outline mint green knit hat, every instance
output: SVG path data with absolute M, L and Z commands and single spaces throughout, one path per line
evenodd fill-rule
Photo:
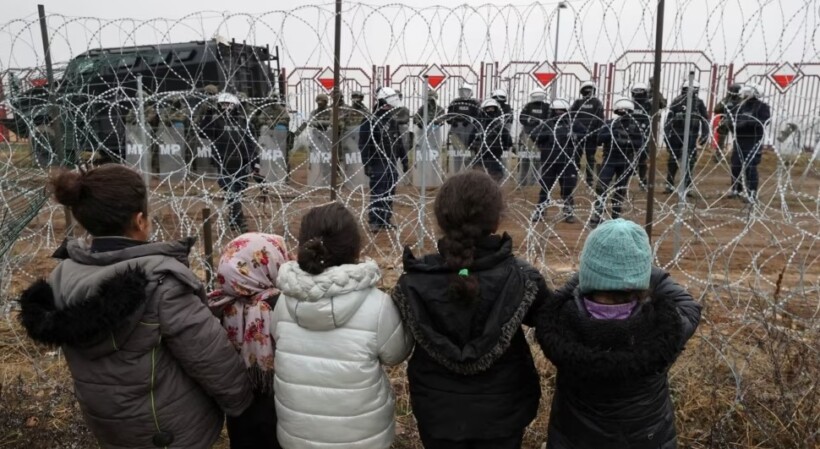
M 582 294 L 597 291 L 611 291 L 644 290 L 649 288 L 653 257 L 648 237 L 643 228 L 634 222 L 622 219 L 615 219 L 604 222 L 589 234 L 583 248 L 580 260 L 579 287 Z

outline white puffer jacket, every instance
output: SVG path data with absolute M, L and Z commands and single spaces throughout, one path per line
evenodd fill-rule
M 404 361 L 412 348 L 412 337 L 404 329 L 397 309 L 389 296 L 374 287 L 382 276 L 375 262 L 369 261 L 359 264 L 333 267 L 316 276 L 302 271 L 295 261 L 280 266 L 277 284 L 282 293 L 272 314 L 271 333 L 276 342 L 274 382 L 279 441 L 284 449 L 387 449 L 394 439 L 394 398 L 389 380 L 381 365 L 394 365 Z

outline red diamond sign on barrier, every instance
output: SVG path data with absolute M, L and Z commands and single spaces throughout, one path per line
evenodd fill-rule
M 436 65 L 433 65 L 423 74 L 427 76 L 428 83 L 433 90 L 437 89 L 442 83 L 447 76 L 445 72 L 441 68 Z
M 330 68 L 326 68 L 318 75 L 317 80 L 319 83 L 325 90 L 330 91 L 334 88 L 334 79 L 332 70 Z
M 781 91 L 787 90 L 801 74 L 791 63 L 784 63 L 769 74 L 771 79 Z
M 558 75 L 552 66 L 546 62 L 544 62 L 533 71 L 532 76 L 540 83 L 542 87 L 545 87 L 551 83 Z

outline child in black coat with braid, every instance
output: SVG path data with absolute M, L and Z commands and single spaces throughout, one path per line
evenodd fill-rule
M 468 171 L 449 178 L 440 189 L 435 202 L 435 214 L 443 235 L 438 245 L 438 253 L 417 258 L 406 248 L 404 259 L 404 271 L 393 293 L 405 326 L 414 335 L 416 346 L 408 366 L 411 405 L 417 421 L 422 442 L 426 449 L 520 449 L 524 429 L 536 416 L 540 395 L 539 380 L 521 324 L 531 325 L 536 310 L 549 294 L 545 281 L 537 270 L 514 256 L 510 235 L 497 233 L 504 204 L 500 188 L 489 175 L 476 171 Z

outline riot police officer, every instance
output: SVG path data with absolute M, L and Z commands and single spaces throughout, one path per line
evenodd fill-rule
M 640 82 L 634 84 L 631 90 L 632 100 L 635 106 L 634 117 L 644 134 L 644 138 L 648 141 L 651 131 L 651 113 L 652 97 L 647 84 Z M 638 156 L 637 172 L 639 179 L 639 183 L 641 190 L 646 190 L 647 182 L 647 166 L 648 150 L 646 144 Z
M 474 125 L 477 118 L 479 117 L 480 109 L 478 101 L 473 96 L 473 87 L 465 82 L 458 90 L 458 98 L 454 99 L 450 104 L 447 111 L 447 123 L 452 126 L 459 125 Z
M 612 210 L 611 215 L 613 219 L 620 217 L 623 203 L 625 199 L 629 180 L 636 164 L 638 156 L 647 142 L 634 114 L 635 106 L 632 100 L 623 98 L 616 101 L 613 106 L 613 111 L 616 117 L 600 130 L 598 136 L 598 141 L 603 147 L 603 160 L 593 213 L 589 225 L 593 229 L 601 222 L 606 206 L 607 195 L 611 190 L 612 204 Z
M 390 229 L 394 227 L 392 223 L 393 205 L 393 199 L 399 179 L 399 174 L 397 164 L 401 164 L 404 170 L 408 171 L 408 162 L 407 153 L 401 138 L 400 126 L 393 113 L 397 109 L 403 106 L 396 91 L 388 87 L 383 87 L 377 94 L 377 110 L 360 126 L 359 144 L 365 171 L 370 180 L 371 198 L 368 213 L 369 230 L 374 233 L 384 229 Z
M 709 133 L 709 123 L 707 119 L 707 112 L 705 104 L 699 97 L 699 83 L 693 81 L 692 105 L 693 109 L 691 113 L 688 142 L 683 142 L 686 130 L 685 122 L 687 113 L 686 108 L 687 102 L 688 80 L 682 84 L 680 94 L 671 103 L 664 128 L 664 132 L 670 154 L 667 166 L 667 173 L 665 193 L 672 193 L 675 189 L 675 179 L 684 151 L 688 151 L 688 166 L 684 168 L 684 186 L 687 191 L 686 195 L 691 196 L 690 188 L 692 183 L 692 176 L 697 158 L 697 145 L 706 143 Z M 689 147 L 684 150 L 684 145 Z
M 470 137 L 478 123 L 478 118 L 480 114 L 479 102 L 473 97 L 473 87 L 465 82 L 458 90 L 458 97 L 451 102 L 447 109 L 446 121 L 450 126 L 448 140 L 451 151 L 450 156 L 450 170 L 454 172 L 462 170 L 469 165 L 470 157 L 468 145 Z
M 524 145 L 529 152 L 540 151 L 536 144 L 537 133 L 533 133 L 537 127 L 546 121 L 551 116 L 550 106 L 546 92 L 542 90 L 536 90 L 529 94 L 530 101 L 523 107 L 519 116 L 519 122 L 522 126 L 521 137 L 519 145 Z
M 503 113 L 497 101 L 493 99 L 485 99 L 481 105 L 481 115 L 479 120 L 480 124 L 473 131 L 468 144 L 469 148 L 475 152 L 474 164 L 485 169 L 490 176 L 499 181 L 503 178 L 504 170 L 502 159 L 502 154 L 512 148 L 512 140 L 509 130 L 505 125 Z
M 573 193 L 577 183 L 577 167 L 574 162 L 574 146 L 572 140 L 572 121 L 568 113 L 570 108 L 569 102 L 563 99 L 554 99 L 551 105 L 552 117 L 535 127 L 531 135 L 541 153 L 540 190 L 538 203 L 532 217 L 532 223 L 540 221 L 543 217 L 550 198 L 550 192 L 557 181 L 560 181 L 560 190 L 563 201 L 563 220 L 568 223 L 575 223 Z
M 444 109 L 437 104 L 438 96 L 436 92 L 432 90 L 428 92 L 427 100 L 427 104 L 420 107 L 419 108 L 413 118 L 416 128 L 423 128 L 424 114 L 425 108 L 426 106 L 427 111 L 428 124 L 432 124 L 439 127 L 442 124 L 445 113 Z
M 226 201 L 229 211 L 229 223 L 232 230 L 242 233 L 247 232 L 248 228 L 243 211 L 241 201 L 242 192 L 247 188 L 249 180 L 259 172 L 258 156 L 250 127 L 238 97 L 230 93 L 224 92 L 217 96 L 218 110 L 204 116 L 199 125 L 199 129 L 211 140 L 215 149 L 214 162 L 219 170 L 218 184 L 225 193 Z
M 584 156 L 586 160 L 585 178 L 587 185 L 594 188 L 594 181 L 596 169 L 597 136 L 599 131 L 604 125 L 604 104 L 595 96 L 597 88 L 593 81 L 584 81 L 580 89 L 580 97 L 571 106 L 570 113 L 573 123 L 573 133 L 576 146 L 575 155 L 575 163 L 580 166 L 580 158 Z
M 759 181 L 758 166 L 762 157 L 762 149 L 765 132 L 765 127 L 771 116 L 770 106 L 759 99 L 761 88 L 753 84 L 746 84 L 739 90 L 740 101 L 735 114 L 730 115 L 734 126 L 735 143 L 731 158 L 732 170 L 732 188 L 729 197 L 737 197 L 741 195 L 740 175 L 745 174 L 746 202 L 753 204 L 757 201 L 757 194 Z
M 732 131 L 730 127 L 731 120 L 731 116 L 736 114 L 736 109 L 740 103 L 740 90 L 742 86 L 737 83 L 733 83 L 728 88 L 726 96 L 714 107 L 714 112 L 718 117 L 719 122 L 717 128 L 718 137 L 717 140 L 717 145 L 715 149 L 715 162 L 720 161 L 723 157 L 723 155 L 729 152 L 726 145 L 728 134 Z
M 513 112 L 511 107 L 508 103 L 508 98 L 506 90 L 502 89 L 495 89 L 491 94 L 491 98 L 495 100 L 499 105 L 504 117 L 505 125 L 510 129 L 512 124 L 513 118 Z

